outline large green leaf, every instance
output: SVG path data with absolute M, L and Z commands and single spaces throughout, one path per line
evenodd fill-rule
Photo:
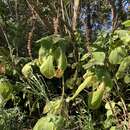
M 33 129 L 34 130 L 61 130 L 64 124 L 64 120 L 62 116 L 59 116 L 50 114 L 46 116 L 39 119 L 35 125 Z
M 43 38 L 37 41 L 37 43 L 40 43 L 41 45 L 41 46 L 39 50 L 39 60 L 40 64 L 42 64 L 47 56 L 51 53 L 52 49 L 52 39 L 50 37 L 47 37 Z
M 40 67 L 40 71 L 45 77 L 50 79 L 54 77 L 55 73 L 55 68 L 53 63 L 54 59 L 55 58 L 51 55 L 50 54 L 42 64 Z
M 123 59 L 123 58 L 127 56 L 127 52 L 125 48 L 121 47 L 118 47 L 113 50 L 111 52 L 109 56 L 109 62 L 112 64 L 120 64 Z
M 103 52 L 93 52 L 92 55 L 92 59 L 90 59 L 88 63 L 83 66 L 86 70 L 87 69 L 92 66 L 95 65 L 104 65 L 105 55 L 105 53 Z
M 93 58 L 99 65 L 103 65 L 104 63 L 105 57 L 105 53 L 103 52 L 93 52 L 92 54 Z
M 46 44 L 47 46 L 49 45 L 49 46 L 55 46 L 55 44 L 61 45 L 60 46 L 64 46 L 64 45 L 67 42 L 67 39 L 61 37 L 60 35 L 57 35 L 57 34 L 53 34 L 54 35 L 46 36 L 46 37 L 44 37 L 38 40 L 36 43 L 40 43 L 41 45 L 45 45 Z M 48 43 L 49 43 L 49 44 Z M 48 45 L 47 45 L 48 44 Z
M 63 37 L 62 39 L 60 35 L 51 35 L 40 39 L 36 42 L 41 44 L 41 46 L 39 50 L 39 58 L 37 59 L 39 59 L 38 63 L 39 61 L 40 70 L 43 75 L 48 78 L 50 78 L 54 77 L 54 75 L 58 78 L 59 78 L 63 75 L 65 68 L 66 70 L 67 64 L 67 59 L 64 51 L 65 49 L 65 44 L 64 46 L 65 40 Z M 55 72 L 55 68 L 56 66 L 57 70 Z
M 120 65 L 116 74 L 116 78 L 118 79 L 123 78 L 128 70 L 128 69 L 130 65 L 130 56 L 129 56 L 125 58 L 124 58 Z
M 105 85 L 103 81 L 99 86 L 96 91 L 90 93 L 88 99 L 88 105 L 90 109 L 98 109 L 99 108 L 102 101 L 102 99 L 105 88 L 104 89 Z
M 128 45 L 129 42 L 130 44 L 130 31 L 126 30 L 117 30 L 116 29 L 115 34 L 118 34 L 120 39 L 123 41 L 123 44 Z

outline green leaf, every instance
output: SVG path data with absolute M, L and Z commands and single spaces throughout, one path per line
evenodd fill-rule
M 59 53 L 57 54 L 60 54 L 56 56 L 55 54 L 56 57 L 55 58 L 57 62 L 57 68 L 64 70 L 66 69 L 67 65 L 67 60 L 66 56 L 64 52 L 60 47 L 59 49 Z
M 51 37 L 49 36 L 45 36 L 47 37 L 44 37 L 36 41 L 36 43 L 37 43 L 44 46 L 44 45 L 48 47 L 50 47 L 52 45 L 52 41 L 53 42 Z
M 60 78 L 63 74 L 67 66 L 67 59 L 65 54 L 63 50 L 59 47 L 54 51 L 54 56 L 56 63 L 57 70 L 56 71 L 56 75 L 54 75 L 58 78 Z
M 43 38 L 38 41 L 37 42 L 41 44 L 41 46 L 39 50 L 39 60 L 40 64 L 42 64 L 46 58 L 52 51 L 52 41 L 50 37 L 48 37 L 50 38 L 47 37 Z
M 126 27 L 130 27 L 130 20 L 128 20 L 122 23 L 122 25 L 124 25 Z
M 127 53 L 126 49 L 122 47 L 118 47 L 113 50 L 111 52 L 109 56 L 109 62 L 112 64 L 120 64 L 124 57 L 126 57 Z
M 13 88 L 12 84 L 7 80 L 3 79 L 1 79 L 0 82 L 0 94 L 4 99 L 8 97 L 11 92 L 12 92 Z
M 52 55 L 49 55 L 46 59 L 42 64 L 40 67 L 40 71 L 45 77 L 50 79 L 54 77 L 55 73 L 55 68 L 53 64 L 54 58 Z
M 85 68 L 86 69 L 87 69 L 93 66 L 94 65 L 104 65 L 105 55 L 105 53 L 103 52 L 93 52 L 92 55 L 92 59 L 90 59 L 88 63 L 82 66 Z
M 130 65 L 130 56 L 129 56 L 125 58 L 124 58 L 120 65 L 116 74 L 116 78 L 119 79 L 123 78 L 125 75 Z
M 87 77 L 80 85 L 72 97 L 68 97 L 66 100 L 66 102 L 68 102 L 75 99 L 79 94 L 81 91 L 87 87 L 91 86 L 92 85 L 95 78 L 91 75 L 92 76 Z
M 0 108 L 1 106 L 2 105 L 6 102 L 4 101 L 9 101 L 7 100 L 11 99 L 11 95 L 13 91 L 13 86 L 8 80 L 4 79 L 0 79 Z
M 124 81 L 127 85 L 128 84 L 130 83 L 130 74 L 128 74 L 124 77 Z
M 61 130 L 61 128 L 62 128 L 64 124 L 64 120 L 62 116 L 58 116 L 51 114 L 48 115 L 39 119 L 35 125 L 33 129 L 34 130 Z
M 28 62 L 30 63 L 25 64 L 22 69 L 22 74 L 23 74 L 25 78 L 27 78 L 31 77 L 33 73 L 33 69 L 32 68 L 33 62 Z
M 88 104 L 89 108 L 95 110 L 93 109 L 98 109 L 100 107 L 102 100 L 102 99 L 104 92 L 105 88 L 104 90 L 105 85 L 103 81 L 99 86 L 96 91 L 90 93 L 88 99 Z
M 120 39 L 123 41 L 123 44 L 128 45 L 129 42 L 130 44 L 130 31 L 124 30 L 117 30 L 116 29 L 115 34 L 118 34 Z
M 109 91 L 112 89 L 113 85 L 111 76 L 109 72 L 103 68 L 99 68 L 99 67 L 95 69 L 96 80 L 100 82 L 102 82 L 102 80 L 105 84 L 106 90 Z
M 53 44 L 59 43 L 60 44 L 64 43 L 65 42 L 65 38 L 62 38 L 60 35 L 54 34 L 50 36 L 52 38 Z
M 96 64 L 103 65 L 104 63 L 105 57 L 105 53 L 103 52 L 94 52 L 92 53 L 93 59 L 98 63 Z
M 57 67 L 63 70 L 65 70 L 67 66 L 67 59 L 65 53 L 61 51 L 60 55 L 57 62 Z

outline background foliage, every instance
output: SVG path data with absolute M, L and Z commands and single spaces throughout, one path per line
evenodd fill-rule
M 130 55 L 129 57 L 130 51 L 130 24 L 129 15 L 127 11 L 128 2 L 124 0 L 43 0 L 22 0 L 0 0 L 0 130 L 24 130 L 28 129 L 39 130 L 93 130 L 126 130 L 130 129 L 129 113 L 130 109 L 129 98 L 130 92 L 129 88 L 130 80 Z

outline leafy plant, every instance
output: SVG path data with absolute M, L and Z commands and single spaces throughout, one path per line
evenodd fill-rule
M 23 120 L 25 117 L 24 113 L 21 112 L 19 108 L 15 107 L 14 108 L 6 109 L 1 108 L 0 111 L 0 129 L 3 130 L 15 130 L 19 129 L 19 130 L 24 128 L 23 121 Z
M 54 77 L 61 78 L 67 66 L 67 59 L 65 53 L 65 44 L 66 40 L 58 35 L 50 35 L 52 36 L 48 36 L 37 41 L 37 43 L 41 45 L 40 49 L 39 50 L 39 56 L 37 60 L 34 60 L 34 62 L 28 63 L 23 67 L 22 71 L 24 75 L 24 76 L 28 78 L 32 71 L 31 65 L 34 64 L 35 66 L 35 64 L 39 67 L 40 71 L 45 77 L 50 79 Z

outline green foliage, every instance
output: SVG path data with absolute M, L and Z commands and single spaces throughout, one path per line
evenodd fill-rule
M 100 26 L 106 25 L 106 17 L 110 15 L 109 13 L 112 9 L 110 5 L 106 4 L 106 0 L 97 1 L 95 0 L 88 1 L 84 0 L 80 1 L 79 9 L 77 16 L 81 16 L 76 18 L 75 7 L 76 5 L 70 0 L 63 0 L 59 1 L 51 0 L 40 1 L 42 0 L 32 1 L 28 0 L 24 1 L 10 0 L 11 1 L 0 0 L 0 72 L 0 130 L 21 130 L 23 127 L 35 130 L 56 130 L 67 129 L 90 130 L 128 130 L 128 115 L 129 111 L 127 108 L 129 105 L 129 95 L 130 73 L 129 69 L 130 67 L 130 33 L 129 29 L 130 25 L 130 19 L 122 23 L 124 26 L 116 28 L 114 24 L 120 25 L 120 12 L 118 13 L 117 18 L 110 22 L 112 24 L 113 32 L 100 32 L 97 36 L 97 29 L 99 32 Z M 71 29 L 74 24 L 76 25 L 76 30 Z M 84 24 L 87 16 L 87 23 L 84 28 Z M 74 22 L 75 17 L 77 21 L 75 24 Z M 115 6 L 118 1 L 113 3 Z M 25 112 L 26 119 L 23 117 Z M 115 7 L 117 12 L 118 8 L 119 7 Z M 87 52 L 85 49 L 86 46 Z
M 19 130 L 24 128 L 23 120 L 25 116 L 24 113 L 21 112 L 19 108 L 15 107 L 16 108 L 4 109 L 0 109 L 0 129 L 3 130 L 18 130 L 19 128 Z M 19 125 L 16 125 L 17 124 Z

